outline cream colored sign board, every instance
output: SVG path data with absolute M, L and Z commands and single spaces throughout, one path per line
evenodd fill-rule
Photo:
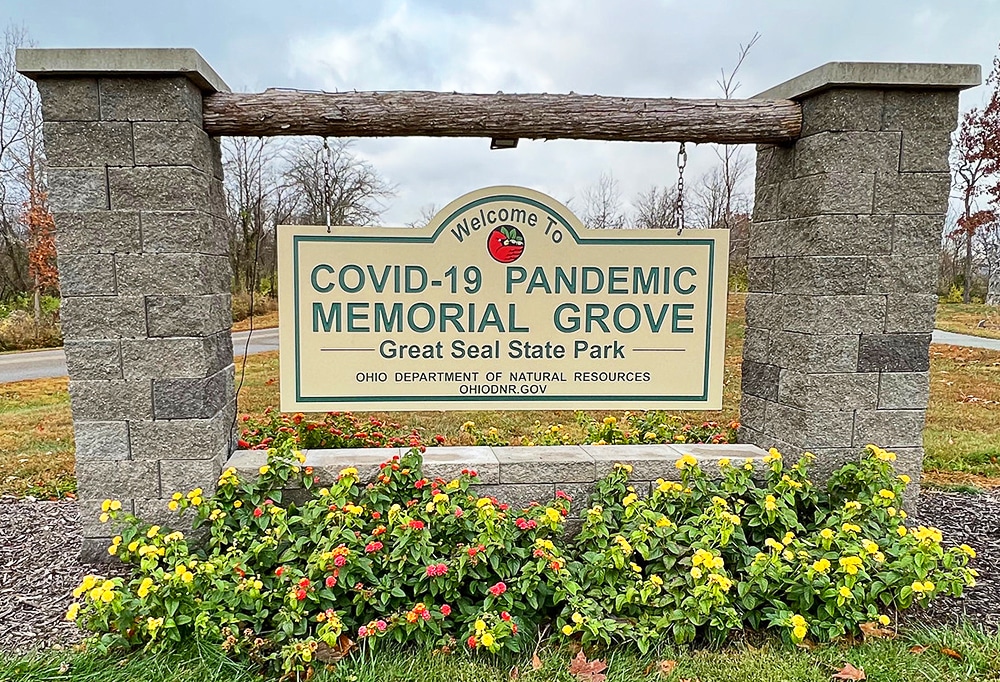
M 727 230 L 616 230 L 587 230 L 565 205 L 527 188 L 500 186 L 472 192 L 447 205 L 424 229 L 286 226 L 278 229 L 281 410 L 286 411 L 467 409 L 719 409 L 722 401 L 728 249 Z

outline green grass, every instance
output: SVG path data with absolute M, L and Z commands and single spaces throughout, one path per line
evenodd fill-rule
M 744 643 L 713 650 L 666 649 L 644 657 L 626 649 L 614 649 L 600 656 L 608 665 L 608 682 L 699 680 L 703 682 L 809 681 L 827 682 L 846 662 L 864 670 L 870 680 L 882 682 L 1000 680 L 1000 636 L 968 625 L 949 629 L 918 629 L 895 640 L 876 640 L 853 646 L 830 644 L 811 649 L 791 648 L 768 639 L 755 645 Z M 17 657 L 0 654 L 0 681 L 39 682 L 57 680 L 84 682 L 179 682 L 183 680 L 242 682 L 264 682 L 265 677 L 225 658 L 212 647 L 193 647 L 170 654 L 158 653 L 112 654 L 53 652 Z M 544 667 L 534 671 L 529 656 L 475 656 L 462 653 L 445 657 L 415 650 L 404 654 L 391 650 L 374 655 L 357 652 L 333 667 L 316 672 L 313 682 L 388 682 L 393 681 L 508 682 L 514 678 L 526 682 L 577 681 L 568 671 L 571 651 L 545 648 L 538 653 Z M 662 660 L 676 660 L 676 668 L 670 676 L 660 675 L 656 663 Z M 941 653 L 946 648 L 958 653 L 960 660 Z M 922 653 L 914 653 L 912 647 L 927 647 Z
M 938 303 L 935 327 L 951 332 L 990 338 L 1000 339 L 1000 307 L 981 304 Z

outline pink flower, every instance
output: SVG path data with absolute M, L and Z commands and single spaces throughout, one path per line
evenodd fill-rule
M 456 507 L 454 514 L 456 518 L 461 518 L 462 514 L 463 516 L 463 511 L 460 507 Z
M 334 565 L 338 567 L 343 567 L 346 563 L 346 557 L 343 555 L 339 555 L 334 558 Z
M 379 541 L 374 541 L 367 544 L 365 548 L 365 552 L 370 554 L 378 551 L 383 548 L 383 543 Z
M 387 625 L 386 621 L 380 619 L 376 621 L 376 625 L 377 629 L 381 632 L 383 632 L 387 629 Z
M 359 627 L 358 632 L 359 637 L 363 638 L 367 636 L 369 634 L 368 629 L 366 626 L 363 625 Z
M 570 496 L 566 493 L 560 490 L 559 490 L 557 491 L 556 491 L 555 495 L 557 499 L 564 499 L 570 501 L 572 500 L 571 496 Z
M 307 593 L 305 589 L 301 588 L 297 590 L 295 594 L 296 598 L 300 601 L 301 601 L 307 598 Z
M 263 515 L 263 510 L 259 507 L 256 507 L 253 513 L 254 517 L 260 518 L 259 517 Z
M 275 575 L 279 577 L 283 574 L 284 570 L 284 566 L 279 566 L 275 571 Z
M 331 588 L 335 586 L 337 582 L 337 578 L 331 575 L 327 577 L 325 581 L 326 587 Z
M 431 619 L 431 615 L 429 611 L 423 611 L 421 615 L 422 618 L 426 621 L 427 621 Z
M 442 614 L 446 617 L 450 615 L 452 611 L 451 607 L 447 604 L 443 604 L 440 608 Z
M 425 525 L 423 521 L 417 520 L 410 520 L 408 526 L 412 529 L 419 530 L 423 529 Z
M 509 613 L 505 611 L 501 612 L 501 619 L 505 621 L 510 621 L 511 617 Z
M 502 581 L 497 583 L 488 590 L 493 596 L 498 597 L 505 593 L 507 589 L 507 585 Z

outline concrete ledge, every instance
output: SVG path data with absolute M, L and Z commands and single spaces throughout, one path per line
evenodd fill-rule
M 600 446 L 478 447 L 429 447 L 424 454 L 424 472 L 427 477 L 454 478 L 465 468 L 477 470 L 480 484 L 501 490 L 510 487 L 513 493 L 525 488 L 574 490 L 584 488 L 608 474 L 615 462 L 633 465 L 632 479 L 640 489 L 643 483 L 658 479 L 679 480 L 676 461 L 686 454 L 696 456 L 708 472 L 716 471 L 715 462 L 722 458 L 742 459 L 747 457 L 762 458 L 767 452 L 757 446 L 741 444 L 712 444 Z M 341 469 L 351 466 L 357 468 L 362 481 L 373 480 L 377 474 L 379 464 L 405 452 L 406 448 L 305 450 L 305 466 L 311 466 L 323 485 L 335 481 Z M 232 454 L 226 466 L 236 468 L 238 475 L 245 478 L 257 477 L 258 470 L 266 461 L 266 450 L 240 450 Z
M 57 49 L 19 48 L 16 52 L 16 67 L 19 72 L 35 80 L 46 77 L 108 77 L 185 75 L 205 93 L 230 92 L 230 88 L 195 49 L 187 48 L 103 48 Z
M 855 88 L 946 90 L 964 90 L 981 84 L 981 66 L 976 64 L 894 63 L 882 62 L 830 62 L 795 77 L 754 96 L 759 99 L 801 99 L 829 89 L 846 87 Z

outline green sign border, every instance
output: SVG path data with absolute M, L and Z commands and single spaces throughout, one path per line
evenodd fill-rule
M 462 401 L 506 402 L 521 400 L 553 403 L 570 402 L 614 402 L 659 400 L 668 402 L 707 401 L 710 363 L 715 239 L 663 239 L 651 238 L 629 239 L 604 238 L 582 239 L 564 218 L 545 204 L 529 198 L 515 195 L 493 195 L 475 200 L 457 209 L 443 221 L 431 236 L 406 236 L 403 229 L 400 237 L 326 234 L 316 235 L 297 235 L 293 237 L 293 257 L 295 324 L 295 388 L 297 401 L 308 403 L 337 402 L 454 402 Z M 554 217 L 570 233 L 577 244 L 678 244 L 709 247 L 708 303 L 703 388 L 701 396 L 642 395 L 638 396 L 512 396 L 508 395 L 484 396 L 307 396 L 301 395 L 299 275 L 299 245 L 308 242 L 349 242 L 394 243 L 402 241 L 417 243 L 434 243 L 456 216 L 472 208 L 496 201 L 508 201 L 528 204 Z

